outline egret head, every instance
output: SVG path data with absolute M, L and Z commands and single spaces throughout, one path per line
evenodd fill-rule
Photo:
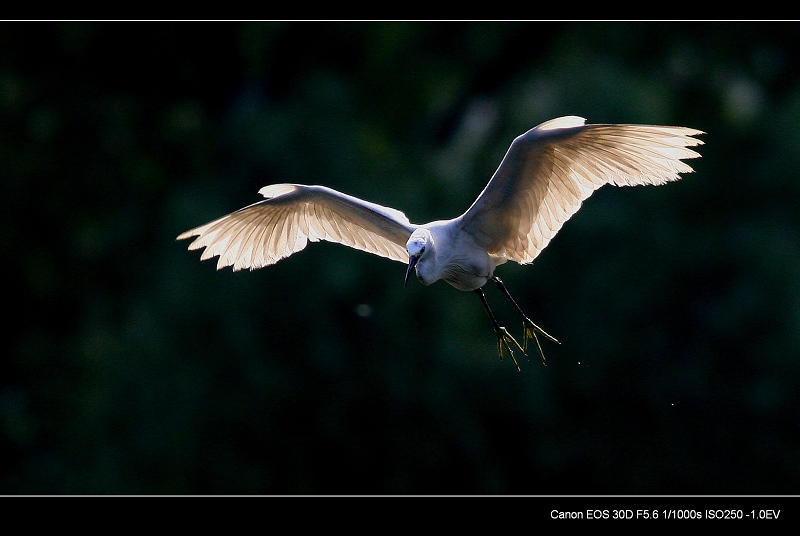
M 404 281 L 404 286 L 406 285 L 409 277 L 419 261 L 432 245 L 432 236 L 428 229 L 421 228 L 414 231 L 409 238 L 407 242 L 406 248 L 409 254 L 409 262 Z

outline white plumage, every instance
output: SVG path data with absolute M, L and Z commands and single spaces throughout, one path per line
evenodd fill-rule
M 233 270 L 262 268 L 305 248 L 309 241 L 325 240 L 340 243 L 397 261 L 409 263 L 406 278 L 415 270 L 419 280 L 428 286 L 441 278 L 458 289 L 475 291 L 481 298 L 498 335 L 498 350 L 502 359 L 504 347 L 514 358 L 512 347 L 525 352 L 529 338 L 536 339 L 536 332 L 547 335 L 523 314 L 494 273 L 496 267 L 509 260 L 525 265 L 533 261 L 563 225 L 595 190 L 606 183 L 618 186 L 658 185 L 681 178 L 679 174 L 693 171 L 683 160 L 701 156 L 690 148 L 704 143 L 695 137 L 704 132 L 686 127 L 615 124 L 585 124 L 583 117 L 567 116 L 548 121 L 515 138 L 490 181 L 466 212 L 454 219 L 413 225 L 402 212 L 353 197 L 326 187 L 291 184 L 270 185 L 259 190 L 265 199 L 178 235 L 179 240 L 197 236 L 188 249 L 205 248 L 201 260 L 218 256 L 217 268 L 232 266 Z M 523 316 L 525 339 L 523 348 L 495 321 L 480 288 L 492 278 Z

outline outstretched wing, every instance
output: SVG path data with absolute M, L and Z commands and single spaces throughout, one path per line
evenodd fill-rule
M 397 210 L 361 200 L 326 187 L 291 184 L 279 184 L 265 187 L 259 191 L 266 199 L 243 208 L 211 222 L 180 234 L 178 240 L 197 237 L 189 246 L 189 250 L 205 248 L 200 260 L 219 256 L 217 269 L 232 265 L 234 271 L 242 269 L 255 269 L 270 265 L 305 248 L 309 241 L 325 240 L 338 243 L 401 262 L 409 262 L 405 245 L 414 228 L 403 213 Z
M 692 168 L 680 160 L 699 157 L 699 153 L 687 148 L 704 143 L 693 137 L 704 132 L 686 127 L 617 124 L 585 124 L 585 119 L 573 115 L 545 122 L 515 139 L 492 178 L 474 203 L 460 218 L 463 229 L 474 236 L 477 242 L 493 256 L 524 264 L 532 262 L 564 224 L 596 189 L 605 184 L 624 186 L 652 184 L 657 185 L 680 179 L 679 173 L 693 172 Z

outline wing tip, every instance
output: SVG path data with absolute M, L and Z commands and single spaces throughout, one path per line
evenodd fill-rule
M 196 229 L 191 229 L 180 234 L 176 237 L 176 241 L 178 241 L 188 239 L 199 235 L 199 234 Z

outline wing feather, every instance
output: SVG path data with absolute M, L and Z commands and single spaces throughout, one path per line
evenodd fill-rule
M 323 240 L 338 243 L 401 262 L 409 261 L 405 245 L 414 227 L 401 211 L 358 199 L 325 187 L 285 184 L 264 187 L 260 192 L 266 199 L 243 208 L 213 221 L 180 234 L 178 240 L 196 237 L 188 246 L 189 250 L 205 248 L 201 256 L 202 261 L 219 255 L 217 269 L 232 265 L 233 270 L 254 269 L 273 264 L 284 258 L 305 248 L 309 241 Z
M 692 168 L 682 160 L 701 156 L 689 147 L 703 145 L 702 141 L 694 137 L 704 132 L 685 127 L 642 125 L 584 124 L 586 120 L 573 116 L 566 116 L 543 123 L 515 139 L 489 183 L 473 204 L 460 218 L 462 228 L 475 237 L 476 242 L 497 258 L 526 264 L 533 261 L 565 223 L 594 191 L 605 184 L 627 186 L 651 184 L 657 185 L 680 179 L 679 174 L 693 172 Z

